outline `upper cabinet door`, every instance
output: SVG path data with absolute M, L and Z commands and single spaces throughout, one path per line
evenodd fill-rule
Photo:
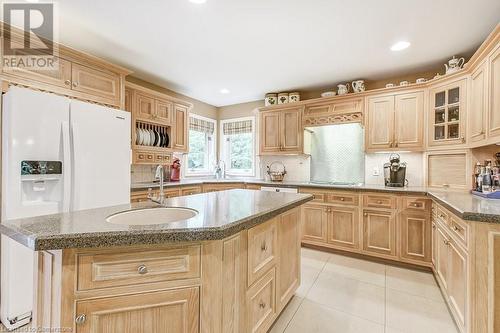
M 280 112 L 281 146 L 281 151 L 287 153 L 295 153 L 299 154 L 303 151 L 302 146 L 302 124 L 301 119 L 302 107 L 297 107 L 290 109 L 286 109 Z
M 20 67 L 5 67 L 4 70 L 7 73 L 11 73 L 23 78 L 61 87 L 69 89 L 71 88 L 71 62 L 67 60 L 60 58 L 55 58 L 58 60 L 56 69 L 52 70 L 42 69 L 38 70 L 34 68 L 33 69 Z
M 163 100 L 156 99 L 155 102 L 155 117 L 156 121 L 166 125 L 170 125 L 172 122 L 172 114 L 173 104 L 167 101 Z
M 135 116 L 140 119 L 150 120 L 154 117 L 155 111 L 155 102 L 154 97 L 139 91 L 137 91 L 135 95 L 135 102 L 136 106 L 135 109 Z
M 424 99 L 423 92 L 416 92 L 395 96 L 395 116 L 396 120 L 395 133 L 395 138 L 394 147 L 399 148 L 406 148 L 423 149 L 424 121 Z
M 280 142 L 280 114 L 276 111 L 271 112 L 262 112 L 260 115 L 260 149 L 261 153 L 273 153 L 280 152 L 281 143 Z
M 471 91 L 470 96 L 471 98 L 470 109 L 468 113 L 468 117 L 469 139 L 471 143 L 480 141 L 486 138 L 486 122 L 488 102 L 487 91 L 487 70 L 486 63 L 484 63 L 471 74 Z
M 465 144 L 465 122 L 467 98 L 466 93 L 466 79 L 464 78 L 444 85 L 430 89 L 429 124 L 429 138 L 428 142 L 429 146 L 438 146 L 461 145 Z
M 173 150 L 177 152 L 188 152 L 188 108 L 185 106 L 179 104 L 175 104 L 174 107 L 175 126 L 174 131 Z
M 367 149 L 372 149 L 372 150 L 392 148 L 394 139 L 394 96 L 383 96 L 381 97 L 372 97 L 368 99 L 368 104 L 367 117 L 368 121 L 367 128 Z
M 115 103 L 120 100 L 120 76 L 114 73 L 101 71 L 74 63 L 71 65 L 72 71 L 72 89 L 84 93 L 90 94 L 101 97 L 105 100 Z
M 133 90 L 128 88 L 125 88 L 125 111 L 132 112 L 133 108 Z
M 489 106 L 489 117 L 488 124 L 489 122 L 488 137 L 495 137 L 500 136 L 500 70 L 500 46 L 497 46 L 496 50 L 492 54 L 489 59 L 489 68 L 490 76 L 489 81 L 490 85 L 489 90 L 489 97 L 490 101 Z

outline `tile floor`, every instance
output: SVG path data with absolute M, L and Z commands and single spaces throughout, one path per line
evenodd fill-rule
M 422 333 L 459 333 L 455 325 L 432 274 L 381 264 L 359 259 L 302 248 L 302 278 L 301 285 L 292 299 L 271 329 L 270 333 Z

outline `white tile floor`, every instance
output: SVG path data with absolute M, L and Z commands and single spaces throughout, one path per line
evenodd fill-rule
M 430 273 L 411 270 L 344 256 L 302 248 L 302 278 L 301 285 L 292 299 L 269 332 L 272 333 L 423 333 L 454 333 L 458 332 L 435 281 Z

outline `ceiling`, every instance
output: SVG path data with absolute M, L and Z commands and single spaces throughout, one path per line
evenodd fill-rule
M 135 76 L 167 87 L 173 90 L 216 106 L 220 106 L 262 99 L 265 93 L 329 86 L 338 82 L 361 78 L 371 80 L 381 79 L 400 74 L 433 68 L 452 56 L 468 53 L 477 48 L 500 20 L 500 0 L 388 0 L 366 1 L 323 0 L 209 0 L 204 4 L 194 4 L 186 0 L 61 0 L 59 4 L 59 38 L 62 43 L 104 58 L 133 70 Z M 400 52 L 390 52 L 390 46 L 400 40 L 412 42 L 410 48 Z M 227 94 L 220 93 L 222 87 L 231 91 Z

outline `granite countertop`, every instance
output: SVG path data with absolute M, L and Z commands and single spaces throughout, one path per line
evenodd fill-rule
M 164 183 L 164 187 L 170 187 L 196 185 L 227 183 L 235 183 L 254 184 L 273 187 L 305 187 L 316 188 L 333 189 L 357 191 L 367 191 L 401 193 L 426 195 L 426 187 L 411 186 L 407 187 L 396 187 L 390 188 L 383 185 L 372 185 L 368 184 L 354 185 L 343 185 L 324 183 L 293 181 L 273 182 L 268 180 L 243 178 L 227 178 L 225 179 L 182 179 L 181 181 L 169 182 Z M 132 183 L 131 188 L 132 191 L 141 190 L 145 190 L 149 188 L 159 188 L 159 182 L 144 182 L 142 183 Z
M 0 232 L 26 246 L 34 250 L 49 250 L 69 248 L 100 247 L 131 245 L 158 244 L 168 242 L 213 240 L 225 238 L 242 230 L 247 229 L 264 222 L 286 211 L 312 200 L 312 195 L 306 194 L 280 193 L 238 189 L 216 192 L 166 199 L 164 205 L 170 207 L 186 207 L 198 211 L 198 215 L 190 219 L 167 224 L 134 226 L 114 224 L 106 221 L 107 217 L 116 213 L 132 209 L 149 208 L 162 206 L 151 202 L 123 205 L 66 213 L 3 221 L 0 225 Z
M 464 220 L 491 223 L 500 223 L 500 200 L 482 198 L 471 194 L 467 191 L 453 190 L 441 190 L 432 188 L 412 186 L 400 188 L 392 188 L 381 185 L 377 185 L 363 184 L 359 186 L 339 185 L 324 183 L 305 182 L 295 181 L 273 182 L 267 180 L 243 178 L 229 178 L 221 180 L 209 179 L 189 179 L 178 182 L 165 183 L 165 187 L 222 183 L 235 183 L 256 184 L 265 186 L 282 187 L 304 187 L 355 191 L 385 192 L 399 194 L 422 195 L 426 195 L 434 199 L 439 203 L 443 205 L 456 215 Z M 152 187 L 158 187 L 159 183 L 137 183 L 132 185 L 132 191 L 137 190 L 146 189 Z

